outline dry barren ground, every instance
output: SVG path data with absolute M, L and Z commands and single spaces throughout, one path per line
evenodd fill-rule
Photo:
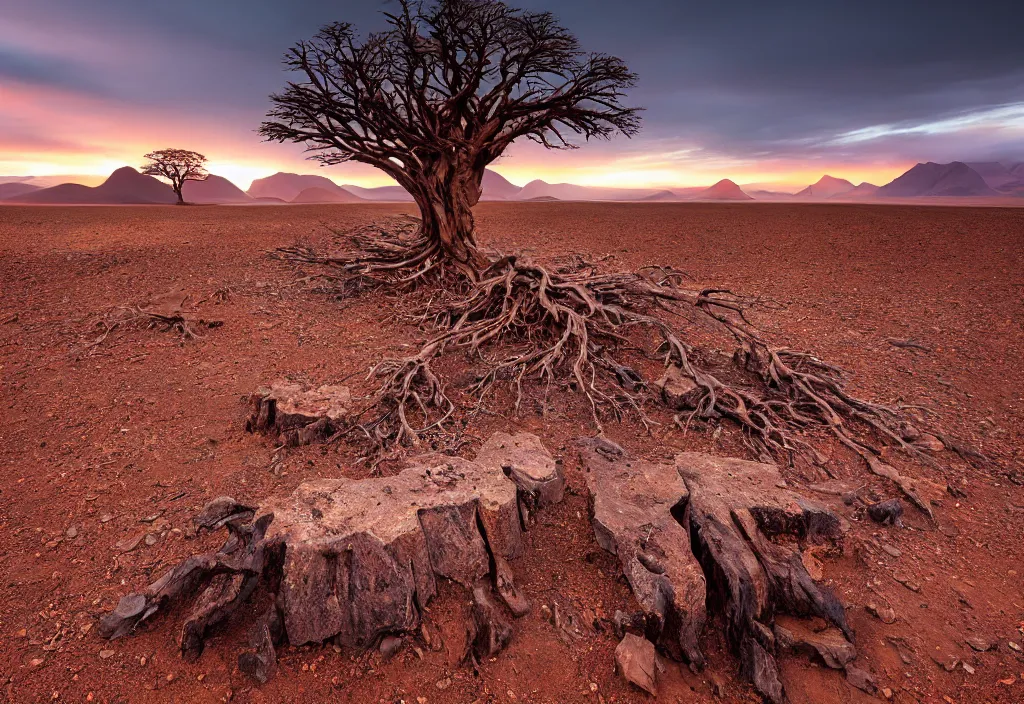
M 419 339 L 417 330 L 396 317 L 401 301 L 362 300 L 340 304 L 296 281 L 299 275 L 264 252 L 299 240 L 327 242 L 329 226 L 344 230 L 409 208 L 397 205 L 299 207 L 0 207 L 0 693 L 10 701 L 183 702 L 629 702 L 646 700 L 613 672 L 614 637 L 608 629 L 566 640 L 540 615 L 541 603 L 604 617 L 633 607 L 613 560 L 595 544 L 572 438 L 593 431 L 566 412 L 553 417 L 481 415 L 468 430 L 467 440 L 516 426 L 538 433 L 567 466 L 567 501 L 543 515 L 527 536 L 529 551 L 513 565 L 536 608 L 517 623 L 512 646 L 477 671 L 451 662 L 447 649 L 416 655 L 411 643 L 394 659 L 321 647 L 285 648 L 277 678 L 257 689 L 236 669 L 246 613 L 217 632 L 196 664 L 182 662 L 175 647 L 176 614 L 160 618 L 135 637 L 108 643 L 95 636 L 95 617 L 204 543 L 186 530 L 196 508 L 221 493 L 252 503 L 317 476 L 366 476 L 355 447 L 330 446 L 278 452 L 266 439 L 242 433 L 242 395 L 282 375 L 319 384 L 348 379 L 358 386 L 371 363 Z M 965 495 L 942 500 L 937 528 L 911 512 L 906 529 L 881 528 L 830 495 L 818 497 L 838 507 L 854 525 L 841 555 L 823 556 L 823 576 L 847 604 L 862 660 L 897 702 L 1024 702 L 1024 657 L 1008 643 L 1024 645 L 1024 448 L 1024 209 L 784 204 L 482 204 L 477 210 L 481 237 L 488 246 L 546 256 L 580 251 L 610 268 L 672 263 L 705 284 L 720 284 L 771 300 L 754 318 L 771 339 L 814 351 L 850 370 L 852 386 L 864 396 L 925 406 L 943 429 L 973 443 L 994 461 L 980 469 L 943 454 L 941 470 L 901 464 L 907 472 L 955 486 Z M 698 675 L 671 663 L 662 679 L 659 701 L 716 701 L 754 701 L 712 618 L 702 639 L 710 667 Z M 185 343 L 174 333 L 125 325 L 101 341 L 97 321 L 124 305 L 137 305 L 174 286 L 189 292 L 198 317 L 224 323 Z M 651 437 L 630 423 L 608 426 L 608 434 L 639 455 L 665 457 L 681 447 L 736 454 L 740 445 L 729 435 L 659 429 Z M 871 700 L 835 674 L 800 657 L 783 661 L 784 682 L 795 702 L 857 702 Z M 883 498 L 896 491 L 853 462 L 839 462 L 844 481 Z M 464 598 L 452 588 L 431 607 L 430 617 L 442 628 L 456 629 Z M 867 602 L 892 605 L 898 620 L 889 626 L 865 612 Z M 916 341 L 930 351 L 892 345 L 889 339 Z M 966 639 L 983 639 L 993 649 L 976 652 Z

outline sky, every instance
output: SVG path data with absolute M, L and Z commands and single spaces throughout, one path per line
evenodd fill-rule
M 577 150 L 553 153 L 532 144 L 514 144 L 494 168 L 519 185 L 535 178 L 589 185 L 660 187 L 706 185 L 727 177 L 739 183 L 794 189 L 816 180 L 823 174 L 883 184 L 919 161 L 1024 161 L 1024 2 L 987 0 L 954 3 L 915 0 L 671 2 L 647 0 L 513 0 L 518 7 L 550 10 L 579 37 L 585 49 L 618 55 L 640 76 L 628 102 L 645 108 L 643 129 L 637 137 L 592 142 Z M 385 185 L 389 179 L 376 170 L 355 163 L 325 168 L 304 159 L 301 145 L 263 144 L 255 131 L 269 106 L 268 95 L 286 84 L 280 56 L 297 40 L 309 38 L 327 21 L 347 21 L 366 31 L 383 27 L 379 11 L 395 7 L 390 0 L 185 0 L 162 3 L 134 0 L 36 0 L 0 3 L 0 175 L 106 174 L 125 164 L 139 165 L 146 151 L 167 147 L 189 148 L 208 155 L 211 170 L 246 188 L 253 179 L 281 170 L 328 175 L 340 184 Z

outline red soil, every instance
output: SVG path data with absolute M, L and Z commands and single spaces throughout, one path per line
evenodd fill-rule
M 293 270 L 264 256 L 265 250 L 300 240 L 327 242 L 330 227 L 345 229 L 410 206 L 0 208 L 0 397 L 4 402 L 0 439 L 0 685 L 10 701 L 313 702 L 640 702 L 650 698 L 625 684 L 613 671 L 614 636 L 608 630 L 567 644 L 539 614 L 542 603 L 606 616 L 635 607 L 612 559 L 595 544 L 572 438 L 594 430 L 570 410 L 543 419 L 527 411 L 518 419 L 481 415 L 467 428 L 472 438 L 516 426 L 538 433 L 566 463 L 569 485 L 565 503 L 545 513 L 528 535 L 528 553 L 513 566 L 535 609 L 519 622 L 510 648 L 475 671 L 448 661 L 446 651 L 415 654 L 409 645 L 391 662 L 326 646 L 281 649 L 278 677 L 259 689 L 238 672 L 235 660 L 245 642 L 245 612 L 217 632 L 196 664 L 181 661 L 175 643 L 179 613 L 161 617 L 137 636 L 109 643 L 95 636 L 94 618 L 177 561 L 215 541 L 186 537 L 191 516 L 205 501 L 224 493 L 252 503 L 316 476 L 366 476 L 355 447 L 314 447 L 277 453 L 267 440 L 242 433 L 242 396 L 263 382 L 287 375 L 314 382 L 359 384 L 370 364 L 421 338 L 415 329 L 395 322 L 401 301 L 359 300 L 342 305 L 295 283 Z M 1024 701 L 1024 659 L 1006 643 L 1024 644 L 1024 489 L 1020 487 L 1024 423 L 1024 289 L 1024 210 L 833 205 L 551 204 L 483 204 L 477 208 L 481 238 L 486 245 L 542 257 L 569 252 L 590 253 L 606 267 L 674 264 L 706 283 L 772 299 L 754 318 L 771 339 L 814 351 L 850 370 L 853 390 L 870 398 L 928 406 L 939 424 L 996 459 L 982 471 L 942 454 L 941 469 L 899 464 L 908 473 L 952 484 L 967 494 L 941 502 L 937 531 L 908 507 L 908 529 L 879 528 L 823 494 L 853 521 L 844 555 L 822 557 L 824 578 L 847 604 L 862 659 L 898 702 Z M 118 305 L 140 303 L 176 285 L 191 293 L 201 317 L 225 322 L 191 343 L 159 330 L 119 329 L 94 348 L 95 320 Z M 714 702 L 711 681 L 724 683 L 726 701 L 752 701 L 713 618 L 702 641 L 710 667 L 698 676 L 669 662 L 659 700 Z M 659 429 L 652 438 L 628 423 L 607 425 L 608 434 L 636 454 L 662 458 L 679 448 L 739 453 L 736 437 Z M 869 702 L 838 675 L 797 656 L 783 659 L 783 677 L 793 702 Z M 430 618 L 456 642 L 464 597 L 451 588 L 430 609 Z M 848 482 L 892 497 L 896 490 L 837 453 L 837 468 Z M 863 610 L 867 602 L 890 603 L 900 619 L 886 626 Z M 122 554 L 114 545 L 147 529 L 158 541 Z M 932 658 L 954 655 L 975 670 L 943 670 Z M 886 338 L 912 339 L 934 349 L 929 353 L 891 346 Z M 964 642 L 982 636 L 997 649 L 977 654 Z M 904 664 L 889 637 L 902 638 L 913 650 Z M 913 593 L 892 578 L 908 574 L 922 589 Z M 898 548 L 899 558 L 873 548 L 873 541 Z

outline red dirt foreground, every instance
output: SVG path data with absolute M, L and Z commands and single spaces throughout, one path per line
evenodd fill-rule
M 336 420 L 361 414 L 377 383 L 365 375 L 381 358 L 406 356 L 427 337 L 406 298 L 331 298 L 315 277 L 265 255 L 298 242 L 326 251 L 335 235 L 410 209 L 399 205 L 258 207 L 0 207 L 0 381 L 5 410 L 0 432 L 0 689 L 11 702 L 503 702 L 751 702 L 783 692 L 790 702 L 1024 702 L 1024 495 L 1022 469 L 1024 210 L 862 205 L 487 203 L 476 209 L 482 244 L 501 252 L 523 251 L 540 261 L 576 252 L 612 271 L 667 264 L 690 274 L 694 288 L 724 286 L 756 300 L 749 317 L 767 339 L 811 352 L 847 370 L 850 392 L 904 410 L 912 424 L 902 436 L 925 453 L 916 459 L 887 448 L 880 459 L 916 493 L 931 519 L 890 476 L 880 476 L 825 434 L 804 436 L 823 454 L 823 469 L 754 457 L 729 422 L 674 424 L 672 412 L 649 408 L 650 432 L 634 419 L 604 422 L 609 451 L 593 457 L 578 439 L 595 435 L 588 410 L 571 390 L 527 395 L 518 414 L 500 391 L 479 404 L 460 392 L 466 372 L 456 360 L 439 365 L 455 402 L 473 411 L 449 426 L 451 456 L 438 457 L 427 439 L 404 460 L 373 465 L 364 444 L 333 419 L 299 436 L 325 412 Z M 367 575 L 354 560 L 326 569 L 322 550 L 295 550 L 295 562 L 277 558 L 282 543 L 346 540 L 313 515 L 371 519 L 380 507 L 419 487 L 445 485 L 450 467 L 466 477 L 490 466 L 474 491 L 378 528 L 419 548 L 392 562 L 388 607 L 363 621 L 316 592 L 338 594 Z M 136 616 L 156 603 L 150 585 L 196 555 L 233 567 L 256 558 L 262 547 L 262 579 L 222 569 L 207 591 L 164 602 L 140 624 Z M 517 464 L 516 433 L 532 433 L 558 463 L 561 479 L 547 480 L 542 465 Z M 107 641 L 105 617 L 133 592 L 120 611 L 133 635 Z M 493 531 L 483 518 L 488 495 L 506 507 L 507 530 Z M 278 416 L 266 401 L 272 393 L 316 393 Z M 353 537 L 338 555 L 396 556 Z M 747 472 L 756 490 L 718 489 Z M 483 447 L 498 431 L 507 439 L 495 455 Z M 625 463 L 646 469 L 643 479 L 615 469 Z M 372 591 L 348 589 L 357 604 Z

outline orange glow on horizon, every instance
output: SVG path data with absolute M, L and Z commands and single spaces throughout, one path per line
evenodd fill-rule
M 251 121 L 250 116 L 225 115 L 218 119 L 198 118 L 183 122 L 159 111 L 122 107 L 102 100 L 55 90 L 7 84 L 2 86 L 2 113 L 16 116 L 22 125 L 51 124 L 54 112 L 75 117 L 59 124 L 43 140 L 18 142 L 17 131 L 5 141 L 0 135 L 0 175 L 21 176 L 78 175 L 77 181 L 99 182 L 119 166 L 140 164 L 142 155 L 153 149 L 174 146 L 192 149 L 208 155 L 210 172 L 227 178 L 245 190 L 253 180 L 280 171 L 321 174 L 339 183 L 371 187 L 393 184 L 390 178 L 373 168 L 353 163 L 325 169 L 306 159 L 295 147 L 264 143 L 250 130 L 239 130 L 237 123 Z M 793 160 L 755 161 L 712 157 L 687 151 L 672 154 L 633 152 L 623 156 L 606 156 L 598 149 L 548 153 L 529 145 L 513 146 L 511 155 L 496 162 L 491 168 L 519 186 L 534 180 L 602 187 L 652 189 L 708 186 L 726 177 L 741 185 L 795 191 L 817 181 L 824 173 L 859 184 L 862 180 L 883 186 L 913 164 L 810 164 Z

